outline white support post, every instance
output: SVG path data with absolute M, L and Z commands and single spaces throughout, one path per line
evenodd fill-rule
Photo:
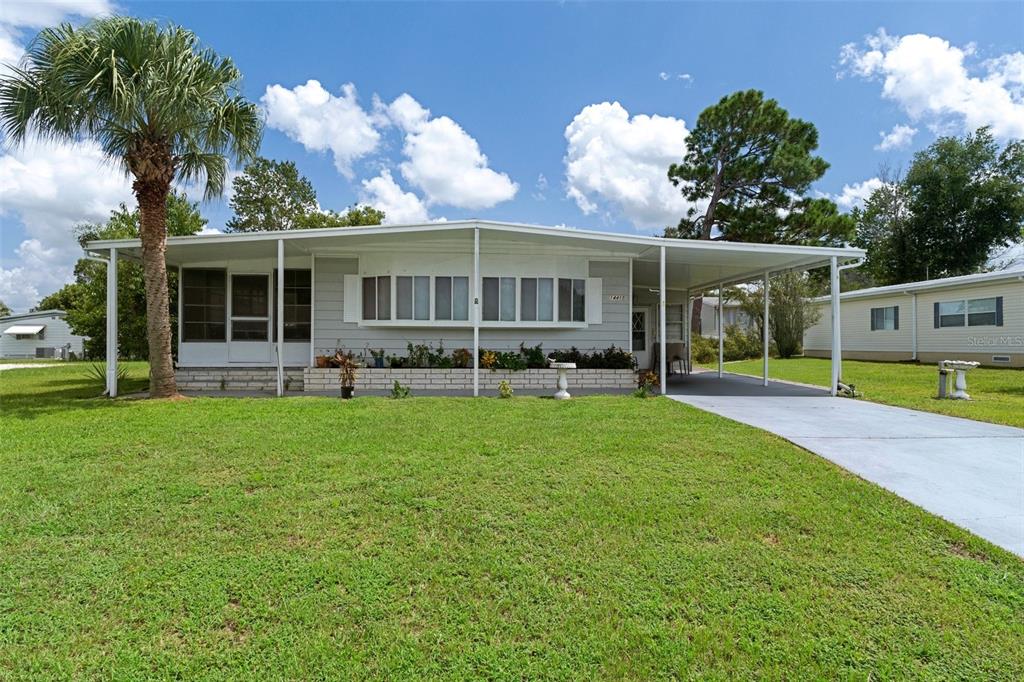
M 721 282 L 718 287 L 717 296 L 717 318 L 716 322 L 717 326 L 718 348 L 718 378 L 723 378 L 724 347 L 723 338 L 723 314 L 724 310 L 723 299 L 723 285 Z
M 117 397 L 118 393 L 117 377 L 118 371 L 118 305 L 117 248 L 111 248 L 107 268 L 106 355 L 106 381 L 107 395 L 112 398 Z
M 841 376 L 841 341 L 840 318 L 840 290 L 838 260 L 834 255 L 831 259 L 831 275 L 830 280 L 832 332 L 831 357 L 831 377 L 830 394 L 835 397 L 838 393 L 838 386 Z
M 770 274 L 767 270 L 764 274 L 763 287 L 763 386 L 768 387 L 769 359 L 769 310 Z
M 686 348 L 687 356 L 686 360 L 687 366 L 687 374 L 690 374 L 692 370 L 692 328 L 693 306 L 693 300 L 688 289 L 687 294 L 686 314 L 687 316 L 686 339 Z
M 688 335 L 688 329 L 690 322 L 687 317 L 690 297 L 688 288 L 684 293 L 685 296 L 681 311 L 683 318 L 681 321 L 681 340 L 686 344 L 687 352 L 688 353 L 689 340 Z M 686 356 L 680 359 L 683 366 L 681 370 L 684 375 L 688 373 L 688 362 Z
M 277 239 L 277 303 L 276 307 L 277 351 L 277 397 L 284 396 L 284 360 L 283 356 L 284 342 L 284 239 Z
M 315 367 L 315 338 L 316 290 L 315 286 L 316 268 L 316 257 L 314 253 L 311 256 L 311 266 L 310 277 L 311 281 L 310 304 L 310 342 L 309 367 Z
M 631 354 L 634 352 L 633 345 L 632 317 L 633 309 L 633 259 L 629 257 L 628 266 L 627 294 L 628 300 L 627 329 L 628 341 L 628 349 Z
M 659 300 L 659 344 L 660 382 L 662 395 L 666 394 L 667 390 L 667 366 L 666 359 L 667 357 L 666 346 L 666 246 L 660 246 L 660 277 Z
M 473 265 L 473 306 L 472 310 L 473 328 L 473 397 L 479 397 L 479 359 L 480 301 L 480 256 L 479 252 L 480 240 L 479 227 L 474 227 Z

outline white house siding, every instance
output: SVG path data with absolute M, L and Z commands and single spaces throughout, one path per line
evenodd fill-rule
M 68 347 L 76 356 L 81 357 L 83 350 L 83 337 L 74 335 L 62 315 L 47 314 L 38 316 L 20 315 L 0 319 L 0 358 L 37 358 L 37 348 L 58 348 Z M 15 325 L 21 326 L 30 325 L 44 325 L 43 338 L 18 339 L 13 336 L 1 333 L 6 329 Z
M 472 274 L 472 264 L 470 255 L 431 256 L 428 263 L 414 254 L 370 255 L 358 258 L 317 257 L 314 281 L 314 348 L 316 354 L 328 354 L 339 348 L 362 354 L 368 349 L 383 349 L 386 354 L 406 356 L 408 344 L 428 343 L 436 347 L 441 343 L 447 351 L 472 347 L 473 327 L 449 327 L 434 323 L 429 326 L 408 326 L 364 324 L 344 321 L 345 275 L 415 274 L 419 275 Z M 480 347 L 495 350 L 517 350 L 521 342 L 530 347 L 539 344 L 547 351 L 575 346 L 583 350 L 602 349 L 612 345 L 624 348 L 628 346 L 628 263 L 624 261 L 591 260 L 576 256 L 542 256 L 530 257 L 481 254 L 481 276 L 565 276 L 601 279 L 602 323 L 571 328 L 533 327 L 505 323 L 498 327 L 480 327 Z
M 917 293 L 917 359 L 922 362 L 936 362 L 941 359 L 960 359 L 977 361 L 987 365 L 1024 367 L 1024 282 L 1011 280 L 1000 282 L 926 290 Z M 867 298 L 846 299 L 841 302 L 841 326 L 843 358 L 854 359 L 898 361 L 914 359 L 912 323 L 913 295 L 907 292 Z M 1003 297 L 1003 326 L 934 328 L 934 302 L 964 299 L 998 297 Z M 830 303 L 826 301 L 818 304 L 822 314 L 820 321 L 806 331 L 804 337 L 804 354 L 813 357 L 830 357 L 831 337 Z M 870 330 L 870 308 L 899 306 L 900 330 Z M 992 355 L 1010 355 L 1010 363 L 994 363 Z

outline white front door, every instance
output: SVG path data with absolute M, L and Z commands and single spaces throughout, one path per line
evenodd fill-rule
M 634 307 L 632 311 L 631 330 L 633 352 L 637 360 L 637 365 L 640 370 L 646 370 L 650 368 L 650 355 L 652 339 L 651 319 L 649 308 L 638 308 Z

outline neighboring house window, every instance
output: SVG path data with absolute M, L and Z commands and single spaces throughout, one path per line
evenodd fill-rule
M 426 276 L 397 276 L 396 281 L 396 311 L 395 318 L 402 320 L 430 320 L 430 278 Z
M 377 277 L 362 277 L 363 315 L 363 320 L 391 320 L 391 276 L 379 276 Z
M 226 341 L 226 271 L 218 269 L 184 269 L 182 282 L 183 302 L 182 340 L 186 342 L 195 341 Z
M 938 302 L 934 303 L 934 327 L 991 326 L 1002 326 L 1002 297 L 991 297 L 975 299 Z
M 529 277 L 520 279 L 520 319 L 524 321 L 553 321 L 553 314 L 554 295 L 553 291 L 554 282 L 553 278 L 538 278 Z
M 899 330 L 899 306 L 888 306 L 890 307 L 871 308 L 871 330 Z
M 311 269 L 285 269 L 284 274 L 284 341 L 309 341 L 311 337 L 312 289 Z M 277 272 L 275 269 L 273 292 L 274 301 L 273 312 L 273 339 L 277 341 Z
M 482 320 L 487 321 L 516 321 L 516 279 L 512 277 L 483 277 L 483 313 Z
M 264 274 L 233 274 L 231 281 L 231 341 L 266 341 L 268 337 L 269 307 L 269 277 Z
M 585 280 L 560 278 L 558 282 L 558 294 L 559 322 L 583 322 L 585 318 Z
M 993 326 L 1000 323 L 997 319 L 1000 299 L 993 297 L 992 298 L 974 299 L 967 301 L 967 318 L 968 326 Z
M 468 308 L 469 294 L 468 277 L 461 277 L 437 276 L 435 280 L 435 320 L 449 320 L 464 321 L 469 319 Z

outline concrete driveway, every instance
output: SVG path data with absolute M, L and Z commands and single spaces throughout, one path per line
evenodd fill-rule
M 711 373 L 694 375 L 670 387 L 671 398 L 778 435 L 813 452 L 998 545 L 1024 557 L 1024 430 L 850 399 L 828 397 L 826 392 L 772 381 L 767 389 L 758 380 L 727 374 L 721 379 Z

